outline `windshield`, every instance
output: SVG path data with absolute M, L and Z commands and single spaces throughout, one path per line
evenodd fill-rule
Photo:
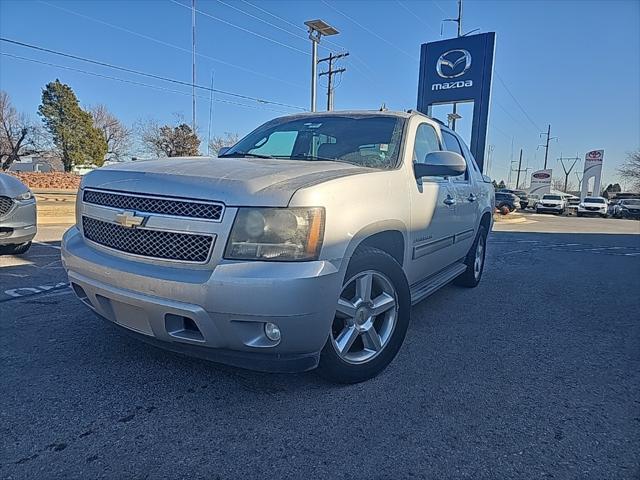
M 372 168 L 392 168 L 396 165 L 404 123 L 404 119 L 396 116 L 368 115 L 349 116 L 336 114 L 337 115 L 306 116 L 294 118 L 282 118 L 266 123 L 241 140 L 221 157 L 252 157 L 303 160 L 338 161 Z
M 599 203 L 604 204 L 605 202 L 605 200 L 601 198 L 596 198 L 586 197 L 584 200 L 585 203 Z
M 626 205 L 640 205 L 640 200 L 636 200 L 632 199 L 633 200 L 624 200 L 620 202 L 621 204 Z
M 560 200 L 562 199 L 560 195 L 545 195 L 541 198 L 543 198 L 543 200 Z

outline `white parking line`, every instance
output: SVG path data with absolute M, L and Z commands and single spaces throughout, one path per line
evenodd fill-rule
M 42 242 L 32 242 L 34 243 L 38 245 L 39 245 L 55 249 L 60 250 L 61 250 L 61 248 L 60 246 L 52 245 Z

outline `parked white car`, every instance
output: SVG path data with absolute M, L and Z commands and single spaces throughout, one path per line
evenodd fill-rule
M 411 306 L 452 281 L 466 287 L 475 287 L 481 279 L 495 200 L 490 178 L 483 175 L 464 142 L 454 131 L 417 112 L 349 112 L 303 114 L 275 119 L 263 125 L 216 158 L 172 158 L 107 166 L 85 175 L 78 195 L 77 224 L 64 234 L 61 257 L 76 295 L 97 314 L 157 345 L 238 366 L 262 370 L 288 372 L 318 368 L 321 374 L 334 381 L 351 383 L 365 380 L 382 371 L 397 354 L 407 330 Z
M 549 212 L 557 214 L 563 214 L 566 209 L 566 201 L 562 195 L 556 194 L 544 194 L 540 200 L 536 205 L 536 213 L 544 213 Z
M 585 197 L 582 201 L 578 206 L 577 215 L 579 217 L 591 215 L 598 215 L 604 218 L 607 218 L 608 204 L 607 200 L 603 197 Z

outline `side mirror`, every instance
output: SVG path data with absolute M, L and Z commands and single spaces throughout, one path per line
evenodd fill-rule
M 414 163 L 414 174 L 417 179 L 427 176 L 457 176 L 463 174 L 466 170 L 466 163 L 463 157 L 458 153 L 446 151 L 436 151 L 426 154 L 424 163 Z
M 483 175 L 483 181 L 486 183 L 492 183 L 492 178 L 487 175 Z
M 227 153 L 231 148 L 232 147 L 221 147 L 219 150 L 217 155 L 220 156 L 221 156 Z

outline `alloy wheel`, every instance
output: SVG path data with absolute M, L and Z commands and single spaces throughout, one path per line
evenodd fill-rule
M 397 321 L 399 304 L 397 292 L 389 278 L 377 271 L 367 270 L 357 274 L 346 282 L 339 297 L 336 314 L 332 325 L 331 334 L 333 347 L 342 360 L 351 364 L 361 364 L 369 361 L 376 357 L 386 346 L 391 338 Z

